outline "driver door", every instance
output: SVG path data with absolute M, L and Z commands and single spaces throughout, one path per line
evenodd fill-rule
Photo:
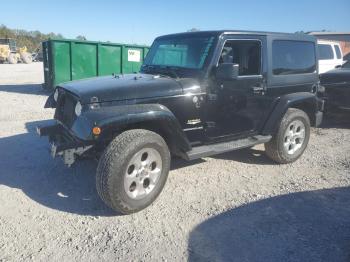
M 208 140 L 229 139 L 233 137 L 241 137 L 256 134 L 262 124 L 267 107 L 266 90 L 266 80 L 263 73 L 262 63 L 263 53 L 263 39 L 258 38 L 250 39 L 231 39 L 227 38 L 224 44 L 219 58 L 218 65 L 221 63 L 229 63 L 238 64 L 239 68 L 239 74 L 237 79 L 227 80 L 217 80 L 214 75 L 211 88 L 212 92 L 208 97 L 210 110 L 207 115 L 207 121 L 206 136 Z

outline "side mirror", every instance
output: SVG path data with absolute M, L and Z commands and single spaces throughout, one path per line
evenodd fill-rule
M 336 66 L 334 67 L 336 68 L 342 68 L 342 65 L 338 65 Z
M 220 80 L 235 80 L 238 78 L 239 74 L 239 64 L 229 63 L 221 63 L 223 64 L 219 64 L 219 65 L 216 69 L 216 78 Z

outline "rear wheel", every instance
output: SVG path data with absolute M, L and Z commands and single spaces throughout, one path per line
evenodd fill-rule
M 138 129 L 124 132 L 115 138 L 106 149 L 101 158 L 98 165 L 96 179 L 97 191 L 104 202 L 114 210 L 124 214 L 130 214 L 141 210 L 147 207 L 155 200 L 162 190 L 165 184 L 170 168 L 170 153 L 166 144 L 162 137 L 153 132 L 145 130 Z
M 298 109 L 290 108 L 283 117 L 278 130 L 272 139 L 272 140 L 265 144 L 265 150 L 267 155 L 273 160 L 277 162 L 282 164 L 289 163 L 296 161 L 303 153 L 308 143 L 310 134 L 310 122 L 309 118 L 306 113 Z

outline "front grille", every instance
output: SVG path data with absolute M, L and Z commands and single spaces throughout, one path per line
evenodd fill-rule
M 59 120 L 62 123 L 66 126 L 70 128 L 72 125 L 75 119 L 75 112 L 74 112 L 77 101 L 74 96 L 63 90 L 59 90 L 59 94 L 57 104 L 55 115 L 55 119 Z

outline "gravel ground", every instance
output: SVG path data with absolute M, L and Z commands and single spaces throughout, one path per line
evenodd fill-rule
M 312 130 L 310 143 L 304 155 L 295 164 L 277 165 L 265 157 L 262 146 L 203 159 L 192 163 L 187 163 L 181 160 L 174 160 L 167 184 L 157 201 L 149 208 L 139 213 L 126 216 L 117 216 L 100 201 L 95 188 L 95 173 L 96 163 L 86 160 L 69 169 L 65 167 L 60 159 L 50 159 L 47 140 L 41 139 L 35 134 L 35 126 L 42 124 L 52 118 L 54 111 L 42 109 L 47 95 L 39 86 L 43 81 L 42 63 L 34 63 L 29 65 L 0 65 L 0 261 L 34 260 L 39 261 L 95 261 L 99 260 L 128 261 L 326 261 L 350 261 L 350 123 L 333 119 L 327 120 L 322 128 Z

